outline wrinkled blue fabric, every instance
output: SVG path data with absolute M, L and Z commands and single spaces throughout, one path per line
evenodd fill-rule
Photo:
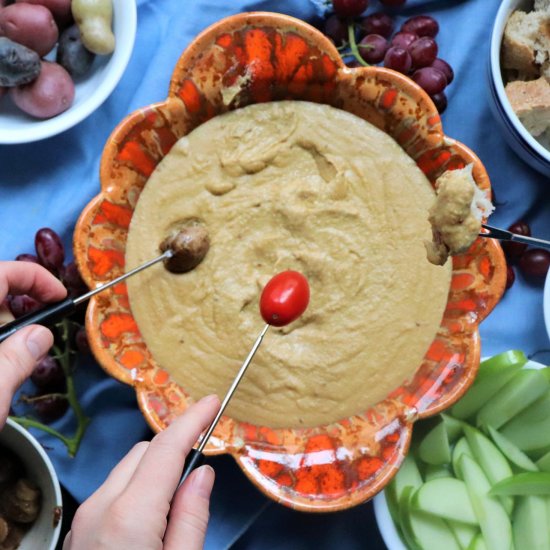
M 171 73 L 180 54 L 197 33 L 221 18 L 241 11 L 258 10 L 278 11 L 309 20 L 318 10 L 307 0 L 221 1 L 138 0 L 138 34 L 130 63 L 119 85 L 105 103 L 87 119 L 61 135 L 28 145 L 0 146 L 0 260 L 11 259 L 20 252 L 32 252 L 35 230 L 48 225 L 60 233 L 69 250 L 74 224 L 81 210 L 98 191 L 98 166 L 103 145 L 116 124 L 135 109 L 165 98 Z M 430 13 L 438 19 L 441 29 L 438 39 L 440 55 L 451 63 L 457 76 L 447 91 L 450 105 L 443 117 L 445 132 L 476 151 L 489 172 L 499 205 L 490 223 L 503 228 L 521 217 L 530 221 L 534 235 L 550 238 L 548 181 L 525 165 L 506 144 L 490 111 L 487 78 L 490 34 L 499 0 L 409 0 L 406 8 L 395 12 L 398 22 L 413 14 Z M 269 501 L 254 488 L 229 456 L 210 460 L 217 471 L 206 549 L 234 548 L 239 550 L 383 548 L 370 503 L 340 513 L 313 515 L 296 512 Z M 52 458 L 61 481 L 80 502 L 92 493 L 103 481 L 112 467 L 136 442 L 151 435 L 140 413 L 131 389 L 111 379 L 90 359 L 82 362 L 75 377 L 82 402 L 92 421 L 76 459 L 68 458 L 63 446 L 48 436 L 37 434 Z M 488 355 L 512 348 L 521 348 L 530 354 L 549 347 L 542 314 L 542 285 L 528 282 L 519 275 L 515 285 L 481 327 L 483 355 Z M 71 430 L 69 417 L 54 424 L 61 430 Z M 549 356 L 542 353 L 535 357 L 544 362 Z

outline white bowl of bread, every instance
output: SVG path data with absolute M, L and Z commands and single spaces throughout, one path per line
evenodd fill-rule
M 494 111 L 504 130 L 506 139 L 519 156 L 534 168 L 543 174 L 550 175 L 550 0 L 503 0 L 497 14 L 492 35 L 490 57 L 490 80 Z

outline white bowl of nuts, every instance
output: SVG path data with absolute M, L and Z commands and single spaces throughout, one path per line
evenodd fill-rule
M 0 545 L 2 549 L 37 550 L 54 550 L 60 535 L 62 511 L 62 500 L 59 482 L 51 462 L 39 442 L 25 429 L 9 418 L 0 434 Z
M 493 27 L 490 52 L 489 81 L 492 99 L 491 106 L 509 144 L 520 157 L 535 169 L 546 175 L 550 175 L 550 36 L 547 31 L 550 26 L 550 0 L 502 0 Z
M 135 0 L 98 0 L 95 13 L 89 10 L 90 3 L 80 0 L 0 0 L 0 144 L 10 144 L 32 142 L 55 135 L 70 128 L 88 116 L 106 100 L 121 78 L 130 58 L 136 34 L 137 18 Z

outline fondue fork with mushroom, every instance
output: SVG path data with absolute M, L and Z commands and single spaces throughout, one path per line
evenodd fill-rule
M 201 226 L 189 226 L 172 235 L 163 241 L 160 247 L 162 254 L 153 259 L 146 262 L 109 282 L 99 286 L 80 296 L 75 298 L 68 297 L 62 301 L 53 303 L 41 309 L 23 316 L 14 321 L 0 327 L 0 343 L 20 329 L 31 324 L 51 325 L 63 318 L 72 314 L 78 306 L 86 302 L 95 295 L 160 262 L 164 262 L 167 269 L 175 273 L 184 273 L 190 271 L 200 264 L 208 252 L 210 243 L 208 234 L 205 228 Z

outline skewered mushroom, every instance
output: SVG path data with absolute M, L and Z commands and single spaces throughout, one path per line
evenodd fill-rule
M 174 273 L 184 273 L 190 271 L 200 264 L 208 252 L 210 244 L 209 236 L 207 231 L 202 225 L 193 225 L 185 228 L 175 234 L 168 237 L 161 243 L 160 249 L 163 253 L 170 248 L 174 254 L 171 257 L 165 260 L 165 265 L 168 270 Z

